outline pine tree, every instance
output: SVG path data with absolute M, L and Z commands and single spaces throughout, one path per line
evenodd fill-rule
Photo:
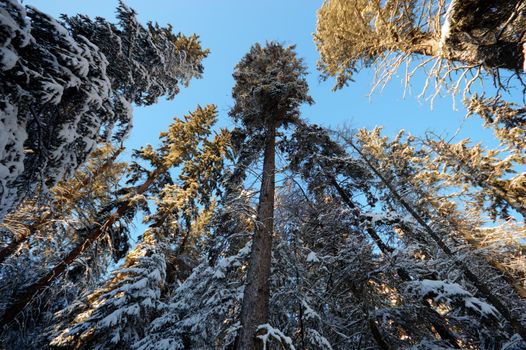
M 263 168 L 257 218 L 258 225 L 255 230 L 249 267 L 241 314 L 241 329 L 237 349 L 253 349 L 262 347 L 255 337 L 256 327 L 268 323 L 269 284 L 272 248 L 275 177 L 275 149 L 276 129 L 298 121 L 299 115 L 299 107 L 303 102 L 312 103 L 304 77 L 306 70 L 301 61 L 295 56 L 294 47 L 285 48 L 278 43 L 268 43 L 265 47 L 255 44 L 235 68 L 234 77 L 236 84 L 232 92 L 235 104 L 230 113 L 235 120 L 241 122 L 247 132 L 254 133 L 261 130 L 264 153 Z
M 110 232 L 118 221 L 133 217 L 138 209 L 138 205 L 144 202 L 144 195 L 150 192 L 163 187 L 166 183 L 171 181 L 169 170 L 174 167 L 181 166 L 186 162 L 191 160 L 199 151 L 199 145 L 205 141 L 216 118 L 216 107 L 211 105 L 204 108 L 199 107 L 196 111 L 186 116 L 184 121 L 176 119 L 167 132 L 161 134 L 162 143 L 156 151 L 151 146 L 145 147 L 138 152 L 141 158 L 150 162 L 153 167 L 150 171 L 137 163 L 132 164 L 130 182 L 135 183 L 139 182 L 142 178 L 147 177 L 141 184 L 124 190 L 116 204 L 112 206 L 113 210 L 106 214 L 100 224 L 90 228 L 83 234 L 82 239 L 49 270 L 36 281 L 22 290 L 6 308 L 2 319 L 4 323 L 8 323 L 14 319 L 33 298 L 45 288 L 54 283 L 73 262 L 101 237 Z M 228 145 L 224 141 L 219 144 Z M 216 160 L 217 156 L 211 159 Z
M 171 99 L 178 93 L 180 84 L 187 86 L 192 78 L 201 77 L 203 70 L 202 61 L 208 54 L 209 50 L 201 48 L 197 35 L 186 36 L 180 33 L 174 35 L 172 26 L 162 27 L 155 23 L 150 23 L 145 27 L 138 21 L 136 12 L 120 1 L 117 10 L 118 25 L 109 22 L 102 18 L 92 20 L 86 16 L 80 15 L 69 17 L 63 17 L 66 26 L 75 38 L 80 37 L 85 37 L 101 51 L 109 62 L 107 73 L 116 98 L 123 97 L 126 101 L 140 105 L 150 105 L 156 102 L 160 96 L 165 96 Z M 126 125 L 127 121 L 122 118 L 121 123 Z
M 102 288 L 98 289 L 86 297 L 86 305 L 83 311 L 78 313 L 70 325 L 51 341 L 50 347 L 60 349 L 125 349 L 143 337 L 145 324 L 154 318 L 157 313 L 162 309 L 161 293 L 166 279 L 166 259 L 163 253 L 162 245 L 166 243 L 157 241 L 152 232 L 146 232 L 143 236 L 143 241 L 127 256 L 123 266 L 113 272 L 113 277 Z M 75 305 L 78 311 L 79 306 Z
M 122 140 L 131 129 L 132 103 L 149 106 L 162 96 L 173 98 L 179 91 L 179 84 L 187 85 L 190 79 L 201 75 L 203 68 L 200 62 L 209 52 L 202 49 L 196 36 L 188 37 L 172 33 L 172 28 L 151 24 L 146 28 L 138 22 L 135 12 L 121 3 L 117 10 L 118 25 L 99 18 L 95 22 L 84 16 L 65 18 L 62 23 L 32 7 L 25 8 L 12 0 L 0 4 L 4 19 L 0 25 L 2 41 L 0 45 L 1 51 L 0 90 L 4 93 L 0 105 L 3 141 L 0 145 L 0 219 L 26 196 L 34 192 L 37 187 L 44 191 L 58 183 L 63 177 L 71 177 L 99 141 Z
M 139 350 L 168 349 L 205 349 L 209 348 L 226 349 L 231 348 L 234 342 L 239 325 L 237 318 L 243 294 L 243 272 L 241 267 L 246 265 L 251 246 L 247 245 L 233 255 L 227 253 L 219 258 L 217 264 L 210 266 L 205 258 L 194 268 L 191 275 L 173 290 L 173 296 L 167 301 L 168 305 L 164 313 L 150 324 L 147 331 L 147 336 L 133 348 Z M 240 235 L 247 235 L 246 231 L 235 232 Z M 230 242 L 235 243 L 234 238 Z
M 500 82 L 499 74 L 494 72 L 501 68 L 517 72 L 524 69 L 523 38 L 521 29 L 524 25 L 524 18 L 520 15 L 523 4 L 520 0 L 508 1 L 504 3 L 489 1 L 482 4 L 478 1 L 434 1 L 394 0 L 382 2 L 361 0 L 351 3 L 344 0 L 326 0 L 319 10 L 315 40 L 321 56 L 320 69 L 325 76 L 337 77 L 337 88 L 341 88 L 352 79 L 354 73 L 362 68 L 372 66 L 378 68 L 380 83 L 394 74 L 403 62 L 410 64 L 412 60 L 422 57 L 420 66 L 430 67 L 426 73 L 434 78 L 438 88 L 456 72 L 461 72 L 455 78 L 462 80 L 469 86 L 477 77 L 483 68 Z M 454 83 L 450 86 L 454 91 L 458 88 L 458 84 Z M 410 79 L 411 73 L 405 79 Z
M 174 141 L 172 151 L 162 147 L 156 152 L 142 152 L 142 157 L 155 164 L 172 156 L 182 157 L 177 155 L 180 143 L 175 141 L 185 139 L 189 142 L 197 142 L 192 156 L 183 156 L 184 160 L 177 179 L 171 180 L 167 178 L 156 183 L 150 194 L 155 196 L 156 210 L 144 219 L 151 225 L 143 237 L 143 241 L 128 257 L 124 267 L 114 273 L 115 277 L 87 297 L 87 304 L 75 305 L 62 316 L 62 320 L 54 332 L 52 345 L 58 348 L 73 348 L 77 349 L 98 348 L 130 349 L 145 336 L 148 324 L 169 307 L 162 301 L 174 294 L 173 285 L 185 279 L 194 267 L 192 263 L 193 255 L 200 255 L 202 242 L 207 236 L 211 213 L 215 206 L 212 196 L 218 189 L 224 163 L 230 146 L 229 135 L 225 130 L 215 136 L 212 140 L 196 137 L 181 129 L 184 124 L 180 122 L 171 128 L 171 132 L 162 134 Z M 188 128 L 199 128 L 205 120 L 197 118 Z M 215 113 L 215 109 L 211 106 L 207 109 L 209 117 Z M 141 256 L 145 251 L 152 256 L 137 259 L 137 255 Z M 174 133 L 179 133 L 175 140 Z M 163 149 L 169 153 L 162 153 Z

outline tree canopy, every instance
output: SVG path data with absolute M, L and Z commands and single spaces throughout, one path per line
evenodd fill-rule
M 318 349 L 450 349 L 517 350 L 526 348 L 526 108 L 522 97 L 526 1 L 327 0 L 320 6 L 314 43 L 320 52 L 319 77 L 335 80 L 338 88 L 373 75 L 384 83 L 406 63 L 406 80 L 421 70 L 427 87 L 433 79 L 436 97 L 445 85 L 454 93 L 463 89 L 466 118 L 480 117 L 479 127 L 492 130 L 494 139 L 474 140 L 430 132 L 415 134 L 403 129 L 391 136 L 385 127 L 363 128 L 355 122 L 342 127 L 327 128 L 333 120 L 328 112 L 319 126 L 308 120 L 316 89 L 309 90 L 308 68 L 297 47 L 274 41 L 252 45 L 233 68 L 230 108 L 205 103 L 172 120 L 156 138 L 132 151 L 127 140 L 133 121 L 133 106 L 151 106 L 163 99 L 186 98 L 179 90 L 204 74 L 203 60 L 209 53 L 194 34 L 175 33 L 171 24 L 141 23 L 135 11 L 119 1 L 115 22 L 83 15 L 64 15 L 58 19 L 15 0 L 0 0 L 0 289 L 0 349 L 32 349 L 217 350 Z M 478 79 L 498 89 L 471 88 Z M 216 123 L 228 115 L 234 122 L 221 129 Z M 353 95 L 347 103 L 353 112 Z

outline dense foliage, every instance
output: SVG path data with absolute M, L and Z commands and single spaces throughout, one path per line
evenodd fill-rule
M 80 15 L 56 19 L 14 0 L 0 0 L 0 337 L 1 349 L 131 349 L 135 350 L 192 349 L 452 349 L 517 350 L 526 348 L 526 162 L 526 108 L 499 95 L 465 94 L 468 117 L 479 116 L 499 143 L 492 149 L 465 139 L 455 144 L 430 133 L 423 138 L 401 131 L 391 138 L 380 128 L 330 130 L 300 118 L 301 106 L 313 103 L 306 79 L 307 69 L 293 47 L 274 42 L 253 45 L 234 69 L 233 103 L 229 113 L 236 124 L 232 130 L 215 128 L 219 113 L 215 105 L 199 106 L 181 118 L 176 118 L 154 144 L 141 147 L 125 162 L 123 141 L 131 128 L 132 105 L 151 105 L 161 97 L 172 98 L 204 71 L 201 62 L 208 53 L 194 35 L 173 34 L 171 26 L 141 25 L 134 11 L 121 2 L 117 10 L 117 24 Z M 321 53 L 321 75 L 336 76 L 339 88 L 344 86 L 359 68 L 385 65 L 389 56 L 399 62 L 416 54 L 428 55 L 453 69 L 461 62 L 467 72 L 480 68 L 494 73 L 511 68 L 520 79 L 522 37 L 515 36 L 524 23 L 524 1 L 484 2 L 474 9 L 474 1 L 356 1 L 326 0 L 319 11 L 316 42 Z M 140 233 L 132 224 L 140 217 L 146 226 Z
M 100 18 L 93 21 L 85 16 L 76 16 L 58 21 L 32 7 L 24 7 L 15 0 L 0 3 L 2 18 L 0 25 L 0 87 L 3 93 L 0 105 L 1 138 L 0 147 L 0 219 L 28 195 L 34 196 L 37 189 L 45 192 L 63 178 L 69 178 L 101 141 L 120 141 L 127 135 L 132 124 L 132 104 L 147 105 L 154 103 L 162 96 L 173 98 L 179 91 L 179 84 L 187 85 L 192 78 L 201 76 L 203 69 L 201 61 L 207 54 L 207 50 L 202 49 L 196 36 L 187 37 L 181 34 L 173 34 L 171 27 L 161 27 L 153 23 L 146 28 L 138 22 L 135 12 L 121 3 L 117 10 L 118 23 L 114 24 Z

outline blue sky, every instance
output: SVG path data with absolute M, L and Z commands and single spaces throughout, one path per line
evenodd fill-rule
M 403 88 L 400 79 L 395 78 L 382 92 L 377 92 L 368 97 L 373 77 L 369 70 L 356 75 L 356 82 L 337 92 L 332 92 L 333 81 L 320 82 L 316 66 L 318 56 L 312 36 L 316 23 L 316 10 L 321 6 L 322 0 L 275 0 L 257 1 L 235 0 L 129 0 L 125 3 L 137 11 L 141 22 L 156 21 L 162 24 L 172 23 L 174 30 L 188 34 L 196 32 L 201 38 L 203 46 L 210 49 L 211 53 L 204 63 L 205 68 L 203 80 L 195 80 L 172 101 L 161 101 L 156 105 L 143 108 L 135 108 L 134 128 L 127 142 L 128 148 L 137 148 L 147 143 L 156 144 L 159 133 L 167 128 L 173 116 L 181 116 L 191 110 L 197 105 L 216 104 L 220 112 L 220 126 L 231 126 L 227 113 L 232 104 L 231 95 L 233 67 L 254 43 L 275 40 L 288 44 L 296 44 L 299 56 L 304 58 L 310 72 L 308 79 L 315 105 L 303 107 L 303 117 L 313 122 L 333 127 L 346 124 L 354 128 L 371 127 L 384 125 L 386 135 L 393 135 L 402 128 L 416 135 L 423 135 L 428 129 L 443 135 L 452 135 L 462 125 L 461 137 L 470 137 L 476 141 L 484 141 L 491 144 L 493 140 L 490 133 L 482 129 L 480 120 L 475 117 L 462 124 L 465 113 L 461 106 L 454 112 L 451 97 L 438 98 L 432 110 L 429 101 L 420 101 L 414 96 L 403 97 Z M 62 13 L 73 15 L 79 13 L 113 19 L 118 0 L 91 0 L 87 1 L 55 0 L 25 0 L 25 4 L 31 5 L 56 17 Z M 416 92 L 422 87 L 422 74 L 412 81 Z

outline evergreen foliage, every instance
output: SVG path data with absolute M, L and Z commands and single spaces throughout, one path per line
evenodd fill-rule
M 423 68 L 429 77 L 421 94 L 425 94 L 428 85 L 434 85 L 433 97 L 439 93 L 444 85 L 454 93 L 458 92 L 460 85 L 465 85 L 464 93 L 470 93 L 470 87 L 483 72 L 489 73 L 500 87 L 511 87 L 510 80 L 502 79 L 499 70 L 510 70 L 518 76 L 517 83 L 522 85 L 520 74 L 525 66 L 523 26 L 526 20 L 522 14 L 524 3 L 520 0 L 501 2 L 497 1 L 455 0 L 402 0 L 374 1 L 360 0 L 352 2 L 344 0 L 326 0 L 318 11 L 316 32 L 314 38 L 321 57 L 319 67 L 324 77 L 337 77 L 336 88 L 341 88 L 353 79 L 354 73 L 366 67 L 373 67 L 376 71 L 376 87 L 381 86 L 406 63 L 406 84 L 418 69 Z
M 230 115 L 236 124 L 232 130 L 214 128 L 219 113 L 215 105 L 200 106 L 182 118 L 175 118 L 156 144 L 135 150 L 129 164 L 120 160 L 123 140 L 131 128 L 131 104 L 145 106 L 175 95 L 203 72 L 202 61 L 208 54 L 195 35 L 173 34 L 173 27 L 139 23 L 136 13 L 121 1 L 117 9 L 117 24 L 80 15 L 56 19 L 14 0 L 0 1 L 0 119 L 0 348 L 5 349 L 122 349 L 127 350 L 182 349 L 381 349 L 450 349 L 517 350 L 526 348 L 526 243 L 525 109 L 498 96 L 474 94 L 465 100 L 469 116 L 479 115 L 500 143 L 494 150 L 466 139 L 454 144 L 430 133 L 420 138 L 402 130 L 392 138 L 384 135 L 382 128 L 329 130 L 301 119 L 301 105 L 313 103 L 306 80 L 307 69 L 292 47 L 277 43 L 255 44 L 235 67 Z M 439 78 L 460 69 L 462 78 L 478 70 L 520 69 L 523 59 L 524 1 L 513 0 L 505 3 L 465 1 L 358 1 L 326 0 L 319 11 L 316 40 L 322 59 L 320 68 L 325 76 L 336 76 L 340 88 L 362 67 L 388 68 L 385 78 L 415 54 L 429 56 L 437 65 L 428 73 Z M 147 228 L 137 238 L 132 223 L 140 213 Z
M 105 286 L 95 291 L 86 297 L 84 305 L 75 305 L 76 316 L 69 326 L 50 342 L 51 348 L 86 349 L 120 349 L 127 348 L 144 337 L 144 325 L 153 319 L 163 306 L 160 300 L 166 277 L 166 260 L 162 250 L 163 242 L 156 242 L 151 232 L 146 232 L 141 243 L 128 255 L 122 267 L 113 272 L 113 278 L 108 281 Z
M 235 84 L 232 94 L 235 104 L 230 113 L 234 120 L 241 121 L 247 133 L 252 133 L 256 130 L 262 130 L 262 138 L 264 153 L 261 187 L 252 249 L 241 311 L 241 328 L 236 344 L 236 349 L 261 349 L 261 343 L 254 337 L 259 325 L 268 324 L 269 306 L 269 281 L 271 265 L 272 242 L 274 223 L 275 169 L 275 148 L 276 130 L 291 123 L 295 124 L 299 122 L 299 108 L 302 103 L 314 103 L 308 92 L 308 86 L 305 79 L 306 70 L 301 60 L 296 57 L 293 46 L 286 48 L 277 43 L 272 42 L 263 47 L 258 44 L 254 45 L 236 67 L 234 74 Z
M 117 25 L 100 18 L 93 21 L 86 16 L 66 17 L 60 22 L 32 7 L 23 7 L 15 0 L 9 0 L 0 4 L 3 19 L 0 26 L 1 82 L 2 99 L 0 103 L 2 130 L 0 174 L 0 218 L 16 206 L 25 195 L 33 194 L 38 185 L 42 191 L 52 187 L 62 179 L 71 177 L 75 170 L 82 164 L 98 142 L 111 139 L 122 140 L 131 129 L 132 105 L 150 105 L 162 96 L 172 98 L 178 93 L 180 84 L 187 85 L 192 78 L 201 76 L 203 68 L 200 62 L 209 52 L 201 48 L 197 37 L 172 34 L 172 28 L 150 24 L 146 28 L 137 21 L 136 13 L 121 3 L 117 9 Z

